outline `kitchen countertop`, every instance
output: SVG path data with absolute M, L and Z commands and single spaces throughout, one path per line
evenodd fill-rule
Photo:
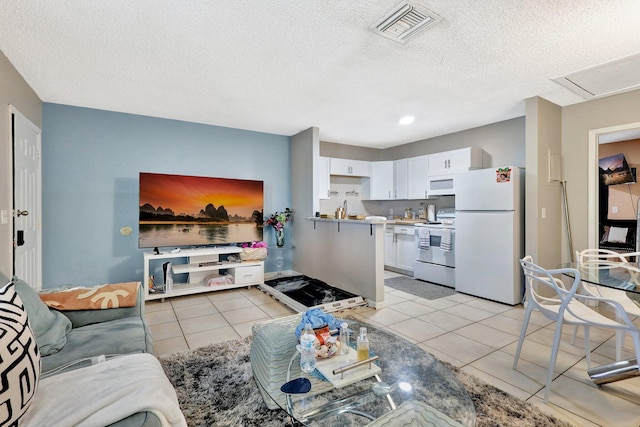
M 390 223 L 394 223 L 397 225 L 414 225 L 418 223 L 425 223 L 428 221 L 425 219 L 395 219 L 391 221 L 387 221 Z
M 310 217 L 306 217 L 305 220 L 324 222 L 336 222 L 343 223 L 366 224 L 371 224 L 376 225 L 381 224 L 394 223 L 394 221 L 384 220 L 377 220 L 355 219 L 338 219 L 332 218 Z
M 330 218 L 312 217 L 308 217 L 304 219 L 315 221 L 332 222 L 362 223 L 365 224 L 384 224 L 407 225 L 412 226 L 418 223 L 425 223 L 427 219 L 405 219 L 383 220 L 377 220 L 355 219 L 340 219 Z

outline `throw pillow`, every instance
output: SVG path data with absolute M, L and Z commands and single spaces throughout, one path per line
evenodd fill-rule
M 628 230 L 628 228 L 624 228 L 612 226 L 609 231 L 608 237 L 608 241 L 612 243 L 625 243 L 627 238 Z
M 20 297 L 15 291 L 13 282 L 9 282 L 0 291 L 0 425 L 16 425 L 19 419 L 29 407 L 36 393 L 41 369 L 41 361 L 37 343 L 28 321 L 27 315 Z
M 15 289 L 23 301 L 25 309 L 28 314 L 31 326 L 32 327 L 42 356 L 46 356 L 54 353 L 62 349 L 66 342 L 66 335 L 71 329 L 72 325 L 70 320 L 62 313 L 52 310 L 43 302 L 35 291 L 25 281 L 14 278 Z

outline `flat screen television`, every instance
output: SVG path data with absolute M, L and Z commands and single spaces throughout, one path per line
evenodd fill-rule
M 263 240 L 263 181 L 151 173 L 141 172 L 139 178 L 139 248 L 226 245 Z
M 603 185 L 614 185 L 635 183 L 635 175 L 626 160 L 625 155 L 621 153 L 614 155 L 599 159 L 599 168 Z

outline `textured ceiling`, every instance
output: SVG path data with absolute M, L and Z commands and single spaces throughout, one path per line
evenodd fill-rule
M 368 28 L 399 2 L 395 0 L 306 1 L 300 0 L 247 1 L 243 0 L 120 0 L 98 1 L 74 0 L 3 0 L 0 4 L 0 48 L 43 101 L 289 135 L 317 125 L 323 141 L 384 148 L 524 115 L 525 99 L 537 95 L 563 106 L 585 100 L 550 79 L 640 52 L 640 0 L 565 0 L 561 1 L 511 0 L 422 0 L 418 2 L 442 17 L 441 22 L 402 45 L 373 33 Z M 413 125 L 399 127 L 398 120 L 406 114 L 417 117 Z

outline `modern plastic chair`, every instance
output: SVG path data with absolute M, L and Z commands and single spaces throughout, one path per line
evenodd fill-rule
M 606 270 L 617 267 L 622 267 L 629 270 L 631 280 L 636 281 L 640 280 L 640 269 L 629 261 L 629 257 L 636 257 L 640 256 L 639 252 L 627 253 L 620 253 L 605 249 L 586 249 L 580 252 L 576 250 L 576 259 L 579 264 L 589 266 L 589 268 L 593 268 Z M 582 293 L 591 296 L 611 299 L 619 302 L 627 314 L 632 318 L 640 316 L 640 306 L 627 296 L 625 291 L 596 285 L 582 280 Z M 616 334 L 616 360 L 620 362 L 624 338 L 624 332 L 619 330 Z M 576 325 L 573 335 L 571 343 L 574 342 L 578 327 Z
M 589 326 L 626 331 L 632 335 L 637 356 L 640 361 L 640 330 L 631 321 L 621 305 L 617 301 L 603 298 L 588 296 L 580 296 L 582 300 L 609 304 L 615 311 L 617 316 L 621 319 L 620 323 L 606 317 L 591 309 L 576 298 L 576 293 L 581 283 L 580 273 L 575 269 L 567 268 L 563 269 L 547 270 L 533 263 L 531 256 L 526 256 L 520 262 L 526 279 L 525 304 L 526 308 L 521 332 L 512 369 L 516 369 L 532 310 L 539 310 L 545 317 L 556 322 L 551 354 L 544 396 L 544 403 L 548 401 L 549 393 L 561 337 L 563 324 L 583 326 L 585 330 L 585 348 L 587 363 L 590 367 Z M 563 281 L 558 276 L 565 273 L 574 278 L 569 290 L 565 287 Z M 554 297 L 543 297 L 537 289 L 546 289 L 554 293 Z

